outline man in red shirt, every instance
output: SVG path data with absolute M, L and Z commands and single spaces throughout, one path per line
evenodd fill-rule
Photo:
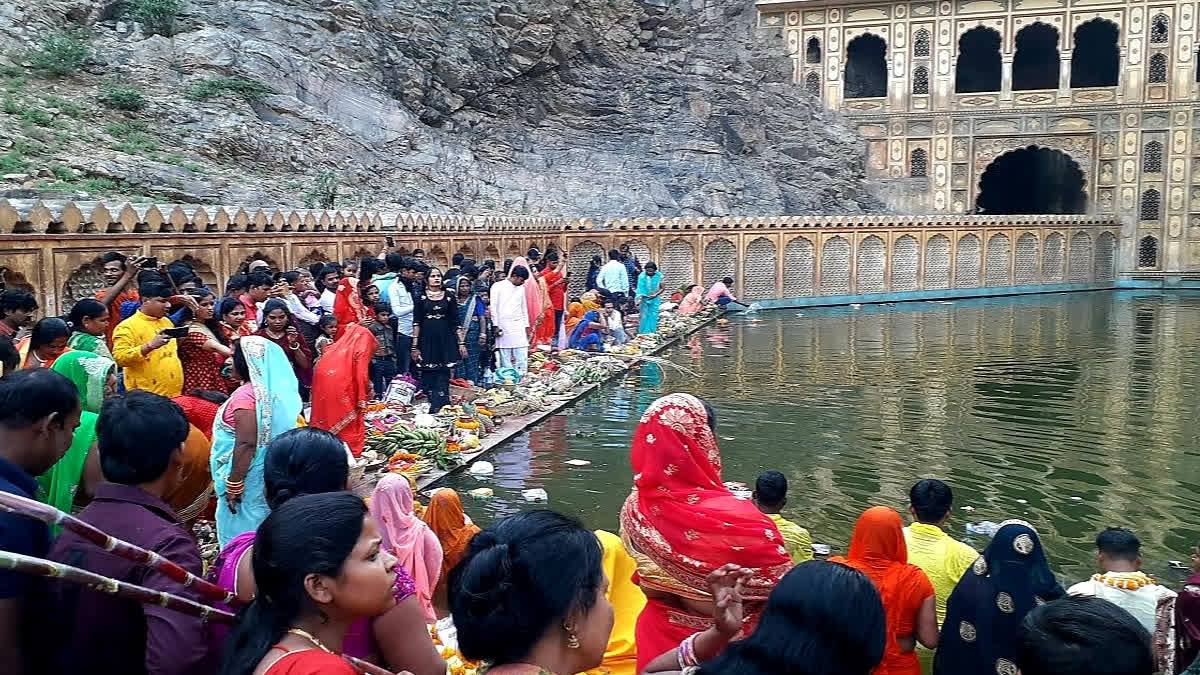
M 18 288 L 3 291 L 0 295 L 0 335 L 11 338 L 15 341 L 20 330 L 32 323 L 32 319 L 38 309 L 38 303 L 32 294 Z
M 548 291 L 555 314 L 556 335 L 551 345 L 556 348 L 558 343 L 557 336 L 562 324 L 565 307 L 565 295 L 567 283 L 566 270 L 567 263 L 565 254 L 560 255 L 557 250 L 549 250 L 545 255 L 545 261 L 541 275 L 548 287 Z
M 122 319 L 120 309 L 123 302 L 139 302 L 137 290 L 128 286 L 136 277 L 144 258 L 136 256 L 126 256 L 116 251 L 110 251 L 99 258 L 102 265 L 102 276 L 109 287 L 95 293 L 95 298 L 109 310 L 109 320 L 106 335 L 107 345 L 111 351 L 113 332 Z
M 252 326 L 252 330 L 257 330 L 259 325 L 258 306 L 266 301 L 270 295 L 274 284 L 270 274 L 262 271 L 256 271 L 249 274 L 249 287 L 246 293 L 242 294 L 239 298 L 246 311 L 246 323 Z

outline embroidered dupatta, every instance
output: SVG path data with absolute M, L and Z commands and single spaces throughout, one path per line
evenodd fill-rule
M 313 378 L 311 426 L 326 430 L 337 435 L 349 445 L 355 458 L 361 455 L 365 441 L 364 411 L 369 398 L 369 364 L 378 347 L 378 342 L 370 330 L 356 323 L 346 325 L 344 332 L 325 350 L 316 366 Z M 376 396 L 382 396 L 384 392 L 377 392 Z
M 749 601 L 764 601 L 792 564 L 776 524 L 746 500 L 738 499 L 724 485 L 721 478 L 721 460 L 715 437 L 707 422 L 707 414 L 700 400 L 688 394 L 672 394 L 656 400 L 644 414 L 634 436 L 632 458 L 635 485 L 621 512 L 622 535 L 637 561 L 641 586 L 697 600 L 711 600 L 706 581 L 707 575 L 730 561 L 753 570 L 753 576 L 747 581 L 742 595 Z

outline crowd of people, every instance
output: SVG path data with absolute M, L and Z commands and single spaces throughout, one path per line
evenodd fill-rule
M 916 675 L 927 661 L 935 674 L 1151 675 L 1200 672 L 1200 551 L 1193 557 L 1194 575 L 1177 595 L 1141 571 L 1140 543 L 1127 528 L 1108 527 L 1096 538 L 1098 574 L 1065 590 L 1052 571 L 1036 530 L 1025 521 L 1005 521 L 982 554 L 945 533 L 954 502 L 950 486 L 933 478 L 918 481 L 909 492 L 909 526 L 891 506 L 871 506 L 856 521 L 846 555 L 817 561 L 808 530 L 780 515 L 787 503 L 787 478 L 775 470 L 761 474 L 749 499 L 733 494 L 722 479 L 715 410 L 690 394 L 670 394 L 650 404 L 632 438 L 633 487 L 620 512 L 618 533 L 588 530 L 571 518 L 544 509 L 503 518 L 482 529 L 470 522 L 455 491 L 439 489 L 422 508 L 408 478 L 389 474 L 367 501 L 347 491 L 351 457 L 346 440 L 326 430 L 296 425 L 300 395 L 274 393 L 275 383 L 264 381 L 253 406 L 235 408 L 233 425 L 254 427 L 254 433 L 225 432 L 230 465 L 217 518 L 223 545 L 206 578 L 230 594 L 227 609 L 239 608 L 232 628 L 154 603 L 145 604 L 64 580 L 0 571 L 0 668 L 4 673 L 141 672 L 158 674 L 287 675 L 355 673 L 342 654 L 414 675 L 445 674 L 448 666 L 429 626 L 452 636 L 463 658 L 489 666 L 488 673 L 790 673 Z M 195 471 L 187 449 L 196 415 L 167 397 L 140 389 L 114 395 L 112 365 L 96 370 L 101 393 L 89 394 L 90 370 L 69 353 L 55 361 L 76 367 L 22 369 L 0 378 L 0 490 L 68 508 L 81 492 L 57 484 L 85 426 L 99 453 L 85 461 L 81 521 L 201 576 L 206 571 L 181 505 L 192 497 L 180 491 Z M 55 533 L 44 523 L 4 511 L 0 516 L 0 550 L 68 565 L 199 603 L 207 602 L 195 585 L 115 554 L 112 547 L 71 530 Z M 248 335 L 235 353 L 236 369 L 251 382 L 284 354 L 260 336 Z M 248 474 L 247 461 L 261 477 L 261 495 L 252 494 Z
M 535 673 L 779 673 L 909 675 L 1016 674 L 1200 675 L 1200 548 L 1193 557 L 1194 574 L 1177 594 L 1141 571 L 1140 542 L 1127 528 L 1108 527 L 1095 538 L 1099 573 L 1064 590 L 1033 525 L 1004 521 L 982 554 L 946 534 L 954 494 L 942 480 L 922 479 L 911 488 L 905 517 L 891 506 L 872 506 L 858 518 L 845 555 L 819 561 L 809 531 L 786 518 L 788 478 L 776 470 L 759 475 L 749 499 L 733 493 L 722 479 L 715 410 L 687 393 L 664 396 L 646 409 L 631 442 L 632 490 L 618 515 L 618 532 L 588 531 L 574 519 L 542 509 L 500 519 L 482 530 L 469 520 L 455 491 L 442 488 L 422 507 L 410 478 L 388 474 L 367 502 L 347 491 L 351 464 L 366 440 L 362 408 L 400 376 L 418 380 L 434 411 L 447 402 L 451 375 L 482 383 L 496 370 L 523 371 L 530 348 L 591 348 L 655 329 L 667 282 L 655 267 L 616 249 L 593 270 L 585 295 L 567 300 L 566 255 L 535 250 L 500 267 L 457 257 L 446 271 L 401 254 L 278 273 L 256 260 L 218 296 L 188 267 L 110 253 L 102 259 L 107 288 L 75 304 L 66 317 L 31 321 L 39 308 L 30 294 L 11 290 L 0 294 L 0 491 L 40 501 L 224 589 L 233 627 L 166 606 L 122 597 L 111 584 L 85 588 L 59 575 L 0 570 L 0 673 L 122 672 L 163 674 L 290 675 L 354 673 L 345 656 L 415 675 L 447 673 L 443 639 L 496 675 Z M 50 561 L 201 604 L 212 604 L 194 583 L 117 553 L 100 540 L 0 509 L 0 553 Z M 708 290 L 684 285 L 670 299 L 683 313 L 735 301 L 727 278 Z M 215 517 L 220 553 L 207 569 L 191 528 L 202 517 Z

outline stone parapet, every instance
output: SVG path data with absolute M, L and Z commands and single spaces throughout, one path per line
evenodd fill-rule
M 0 201 L 0 267 L 10 285 L 35 291 L 46 314 L 66 313 L 72 303 L 103 288 L 98 257 L 109 250 L 190 262 L 208 285 L 221 290 L 227 278 L 258 258 L 279 270 L 379 255 L 388 237 L 403 254 L 421 247 L 428 261 L 445 266 L 457 252 L 479 261 L 513 259 L 533 247 L 567 252 L 572 296 L 584 290 L 591 260 L 625 244 L 640 261 L 657 261 L 671 289 L 690 283 L 710 284 L 727 276 L 735 279 L 735 293 L 746 300 L 912 294 L 953 290 L 957 296 L 975 289 L 1063 284 L 1108 285 L 1136 264 L 1119 255 L 1120 224 L 1110 216 L 1013 216 L 901 215 L 630 218 L 599 224 L 587 218 L 480 217 L 461 214 L 388 213 L 368 210 L 321 210 L 168 204 L 52 203 Z

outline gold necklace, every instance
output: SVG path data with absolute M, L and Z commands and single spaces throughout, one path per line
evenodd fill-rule
M 331 654 L 337 654 L 326 646 L 316 637 L 310 633 L 299 628 L 291 627 L 285 632 L 306 639 L 320 649 Z

